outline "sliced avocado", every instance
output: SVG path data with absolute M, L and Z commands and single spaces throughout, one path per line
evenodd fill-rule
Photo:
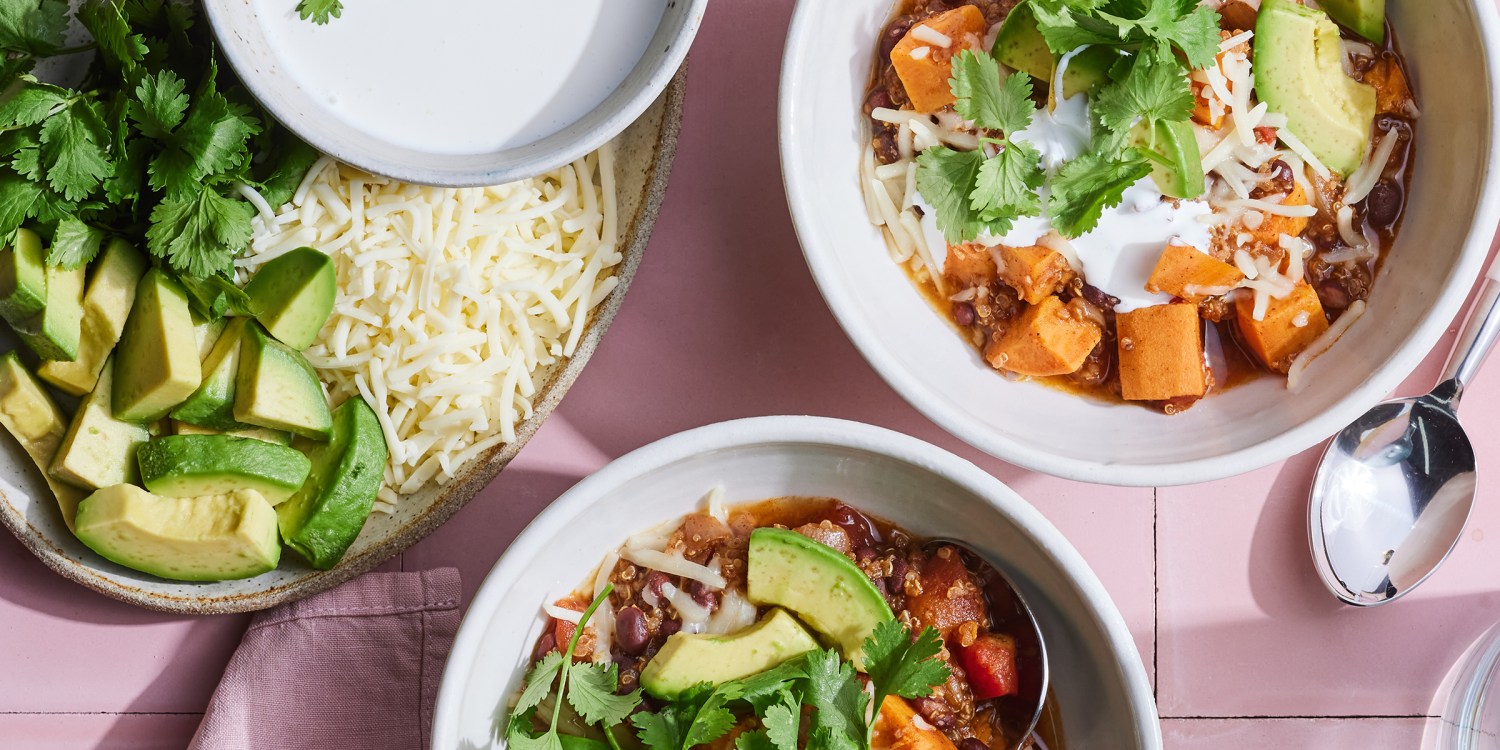
M 73 529 L 76 508 L 85 495 L 83 491 L 54 479 L 48 471 L 63 440 L 67 427 L 63 414 L 38 380 L 22 365 L 16 351 L 10 351 L 0 356 L 0 423 L 20 444 L 41 471 L 56 498 L 64 520 L 69 529 Z
M 388 455 L 383 433 L 373 410 L 361 398 L 351 398 L 335 409 L 331 437 L 327 444 L 314 444 L 307 453 L 313 466 L 307 480 L 291 499 L 277 507 L 282 537 L 286 544 L 304 557 L 316 568 L 327 569 L 334 566 L 357 537 L 369 514 L 382 483 Z
M 111 402 L 113 366 L 107 362 L 98 379 L 95 390 L 81 402 L 61 446 L 50 467 L 50 474 L 55 478 L 91 491 L 118 484 L 137 481 L 136 450 L 151 437 L 148 429 L 140 424 L 118 420 L 113 416 Z
M 181 422 L 172 422 L 173 434 L 180 435 L 209 435 L 224 434 L 239 437 L 251 438 L 278 445 L 289 446 L 292 442 L 292 437 L 289 433 L 257 427 L 231 430 L 219 430 Z
M 0 316 L 14 326 L 43 311 L 46 301 L 46 268 L 44 262 L 45 255 L 40 237 L 29 229 L 22 228 L 17 230 L 14 240 L 0 251 Z
M 336 294 L 336 275 L 332 259 L 324 253 L 308 246 L 291 251 L 268 262 L 255 273 L 244 289 L 259 320 L 271 335 L 292 348 L 300 351 L 311 345 L 331 314 Z
M 38 376 L 66 392 L 79 397 L 93 391 L 105 362 L 119 341 L 135 299 L 139 282 L 148 267 L 146 258 L 129 243 L 118 239 L 108 246 L 96 264 L 83 299 L 82 330 L 77 359 L 70 361 L 45 361 L 38 369 Z
M 240 361 L 241 344 L 245 328 L 251 321 L 245 318 L 233 318 L 220 335 L 202 364 L 202 382 L 198 389 L 171 412 L 172 418 L 182 422 L 220 430 L 231 430 L 253 428 L 236 420 L 234 414 L 236 379 Z
M 299 450 L 251 438 L 222 435 L 177 435 L 156 438 L 140 448 L 138 456 L 142 484 L 153 493 L 169 497 L 192 497 L 226 494 L 243 488 L 258 491 L 273 507 L 284 502 L 302 486 L 310 470 L 310 461 Z
M 1166 196 L 1182 199 L 1196 199 L 1206 191 L 1206 184 L 1199 145 L 1191 121 L 1159 122 L 1154 129 L 1143 120 L 1131 132 L 1131 143 L 1151 158 L 1154 167 L 1152 177 L 1159 190 Z
M 248 578 L 273 570 L 279 562 L 280 548 L 276 534 L 275 512 L 262 496 L 250 489 L 227 494 L 192 498 L 166 498 L 132 485 L 120 484 L 94 492 L 79 505 L 76 532 L 79 539 L 100 555 L 120 565 L 166 579 L 188 581 L 215 581 Z
M 78 357 L 83 313 L 82 301 L 87 269 L 81 266 L 71 270 L 55 267 L 46 267 L 47 299 L 43 311 L 14 327 L 21 339 L 44 360 L 72 361 Z
M 1013 69 L 1027 73 L 1044 84 L 1051 86 L 1059 57 L 1050 50 L 1038 28 L 1029 3 L 1023 2 L 1012 9 L 1003 22 L 991 50 L 991 55 L 999 62 Z M 1071 57 L 1062 77 L 1064 99 L 1070 98 L 1079 93 L 1087 93 L 1097 86 L 1109 81 L 1109 69 L 1119 58 L 1119 54 L 1108 47 L 1092 46 Z
M 1385 42 L 1385 0 L 1321 0 L 1318 4 L 1335 22 L 1378 44 Z
M 205 320 L 194 311 L 191 316 L 193 325 L 194 335 L 200 361 L 208 357 L 228 326 L 230 319 L 225 317 L 209 320 Z
M 675 633 L 668 638 L 660 650 L 647 664 L 640 674 L 640 684 L 650 695 L 669 700 L 700 683 L 707 682 L 715 685 L 760 673 L 807 652 L 818 649 L 820 645 L 807 630 L 783 609 L 775 608 L 753 626 L 729 635 Z
M 315 371 L 301 353 L 270 337 L 258 324 L 248 324 L 244 330 L 235 390 L 233 418 L 242 423 L 286 431 L 316 440 L 328 440 L 331 423 L 330 410 Z
M 794 612 L 811 627 L 837 644 L 846 657 L 858 667 L 863 667 L 863 644 L 878 624 L 894 617 L 883 595 L 854 563 L 838 551 L 793 531 L 767 527 L 751 532 L 748 551 L 748 599 L 755 604 L 782 606 Z
M 113 405 L 116 418 L 128 421 L 145 422 L 158 420 L 195 392 L 201 383 L 202 369 L 186 295 L 180 284 L 153 268 L 142 279 L 119 345 Z
M 1258 18 L 1253 41 L 1255 92 L 1271 111 L 1281 113 L 1287 117 L 1287 129 L 1333 172 L 1345 177 L 1360 166 L 1369 147 L 1378 98 L 1373 87 L 1354 81 L 1344 72 L 1342 47 L 1338 27 L 1322 12 L 1288 0 L 1264 0 Z

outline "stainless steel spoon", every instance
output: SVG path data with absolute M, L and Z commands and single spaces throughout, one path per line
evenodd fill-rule
M 944 538 L 928 540 L 924 547 L 930 549 L 940 546 L 952 546 L 977 561 L 983 562 L 996 577 L 996 583 L 1003 584 L 1005 591 L 997 591 L 989 585 L 992 624 L 997 631 L 1009 634 L 1016 640 L 1019 693 L 1002 700 L 999 710 L 1007 737 L 1012 740 L 1010 747 L 1017 749 L 1024 746 L 1035 730 L 1044 710 L 1050 682 L 1050 670 L 1044 638 L 1033 612 L 1011 580 L 997 565 L 962 542 Z
M 1325 450 L 1312 488 L 1309 512 L 1309 537 L 1315 566 L 1326 587 L 1343 602 L 1359 606 L 1374 606 L 1394 601 L 1422 583 L 1442 564 L 1462 535 L 1474 503 L 1477 475 L 1474 451 L 1455 413 L 1462 395 L 1500 335 L 1500 265 L 1490 267 L 1488 277 L 1435 389 L 1425 396 L 1382 402 L 1339 433 Z

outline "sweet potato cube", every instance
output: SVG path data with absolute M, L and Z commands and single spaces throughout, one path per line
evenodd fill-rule
M 1261 321 L 1253 319 L 1254 299 L 1250 294 L 1236 299 L 1236 319 L 1241 341 L 1265 366 L 1277 372 L 1286 373 L 1295 357 L 1329 327 L 1317 291 L 1304 282 L 1296 285 L 1291 293 L 1284 299 L 1271 299 Z
M 999 339 L 993 340 L 986 346 L 985 357 L 993 367 L 1028 376 L 1062 375 L 1077 371 L 1102 337 L 1101 327 L 1092 319 L 1086 316 L 1078 306 L 1065 304 L 1057 297 L 1051 296 L 1029 307 L 1012 322 L 1010 327 Z
M 956 101 L 950 86 L 952 58 L 965 49 L 980 50 L 986 30 L 986 23 L 982 12 L 973 5 L 962 5 L 914 25 L 892 50 L 891 61 L 914 109 L 920 112 L 934 112 Z M 947 45 L 936 44 L 934 40 L 947 39 Z
M 1189 302 L 1197 303 L 1210 296 L 1225 294 L 1244 279 L 1244 274 L 1236 267 L 1215 258 L 1191 246 L 1167 244 L 1144 288 L 1150 293 L 1165 293 Z
M 888 750 L 956 750 L 953 742 L 941 731 L 924 720 L 920 721 L 914 707 L 901 697 L 892 695 L 885 698 L 875 719 L 871 746 Z
M 1413 96 L 1405 75 L 1394 57 L 1381 57 L 1364 75 L 1364 82 L 1374 87 L 1377 95 L 1377 113 L 1384 115 L 1391 114 L 1405 116 L 1409 114 L 1407 108 Z
M 1162 401 L 1182 397 L 1199 397 L 1205 394 L 1207 386 L 1201 322 L 1194 304 L 1174 303 L 1141 308 L 1116 315 L 1118 338 L 1120 378 L 1123 398 L 1127 400 Z
M 1000 246 L 1000 256 L 1004 265 L 999 270 L 1000 278 L 1013 288 L 1021 299 L 1033 305 L 1062 290 L 1073 278 L 1075 274 L 1067 260 L 1057 251 L 1042 246 L 1016 247 Z
M 1266 213 L 1260 226 L 1249 231 L 1259 243 L 1278 248 L 1281 235 L 1300 236 L 1309 224 L 1309 217 L 1292 217 Z M 1309 205 L 1307 193 L 1299 183 L 1294 182 L 1294 187 L 1281 203 L 1285 206 L 1304 206 Z
M 959 245 L 949 245 L 942 273 L 952 286 L 961 289 L 987 284 L 995 280 L 997 273 L 996 263 L 993 255 L 988 247 L 977 243 L 967 243 Z

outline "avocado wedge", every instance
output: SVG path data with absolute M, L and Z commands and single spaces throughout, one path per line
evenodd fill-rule
M 76 532 L 79 539 L 101 556 L 123 566 L 166 579 L 186 581 L 216 581 L 248 578 L 273 570 L 279 562 L 281 549 L 277 539 L 274 509 L 254 490 L 240 490 L 229 494 L 191 498 L 160 497 L 133 485 L 119 484 L 94 492 L 79 505 Z
M 318 569 L 333 568 L 359 535 L 382 483 L 388 455 L 383 432 L 374 411 L 361 398 L 351 398 L 334 410 L 331 436 L 327 444 L 314 444 L 308 451 L 312 469 L 305 483 L 293 497 L 276 508 L 283 540 Z
M 755 529 L 749 537 L 747 579 L 749 600 L 758 605 L 774 605 L 784 607 L 796 614 L 811 627 L 837 644 L 846 657 L 862 669 L 864 642 L 879 624 L 894 617 L 886 599 L 858 567 L 840 552 L 794 531 L 767 527 Z
M 67 424 L 62 413 L 37 379 L 22 365 L 16 351 L 10 351 L 0 356 L 0 423 L 17 441 L 41 471 L 57 500 L 63 519 L 70 530 L 74 528 L 75 512 L 86 492 L 54 479 L 48 471 L 66 434 Z
M 147 259 L 127 241 L 115 240 L 106 249 L 96 263 L 83 298 L 83 313 L 77 358 L 72 361 L 48 361 L 41 363 L 37 375 L 63 391 L 76 396 L 82 396 L 94 390 L 106 361 L 121 337 L 130 311 L 133 307 L 139 283 L 148 266 Z
M 273 506 L 285 501 L 302 486 L 310 470 L 310 461 L 298 450 L 252 438 L 223 435 L 176 435 L 156 438 L 140 448 L 138 454 L 141 481 L 151 492 L 168 497 L 192 497 L 225 494 L 244 489 L 256 490 Z
M 29 229 L 22 228 L 17 230 L 14 240 L 0 250 L 0 316 L 13 325 L 17 325 L 42 311 L 46 301 L 46 268 L 44 262 L 45 255 L 40 237 Z

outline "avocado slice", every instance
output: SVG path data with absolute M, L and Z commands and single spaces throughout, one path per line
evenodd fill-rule
M 336 294 L 336 274 L 332 259 L 327 254 L 310 247 L 302 247 L 275 258 L 260 268 L 243 289 L 257 312 L 257 318 L 271 335 L 292 348 L 300 351 L 311 345 L 331 314 Z
M 72 361 L 45 361 L 38 369 L 38 375 L 61 390 L 75 396 L 82 396 L 94 390 L 105 362 L 119 341 L 135 299 L 139 282 L 148 267 L 146 258 L 128 242 L 118 239 L 111 242 L 96 264 L 83 299 L 82 329 L 77 358 Z
M 755 529 L 751 534 L 748 549 L 748 598 L 754 604 L 782 606 L 792 611 L 815 630 L 835 642 L 856 667 L 863 668 L 863 644 L 879 623 L 892 619 L 893 614 L 883 595 L 856 565 L 841 553 L 794 531 L 767 527 Z
M 1353 31 L 1366 39 L 1379 44 L 1385 42 L 1385 0 L 1321 0 L 1318 4 L 1335 22 Z
M 0 250 L 0 316 L 13 325 L 17 325 L 42 311 L 46 301 L 46 270 L 41 239 L 36 233 L 28 229 L 19 228 L 13 241 Z
M 1008 67 L 1028 74 L 1050 87 L 1060 57 L 1051 51 L 1037 27 L 1035 17 L 1028 2 L 1023 2 L 1012 9 L 1003 22 L 991 50 L 991 56 Z M 1087 93 L 1110 80 L 1109 75 L 1110 68 L 1119 58 L 1119 54 L 1107 47 L 1091 46 L 1072 57 L 1062 76 L 1063 98 L 1068 99 L 1079 93 Z
M 819 644 L 807 630 L 783 609 L 775 608 L 754 625 L 739 632 L 726 635 L 676 633 L 669 637 L 661 649 L 640 673 L 640 684 L 650 695 L 669 700 L 700 683 L 707 682 L 715 685 L 761 673 L 800 655 L 819 648 Z
M 1150 157 L 1154 167 L 1151 175 L 1159 190 L 1166 196 L 1182 199 L 1196 199 L 1206 191 L 1206 180 L 1202 165 L 1202 156 L 1192 123 L 1188 121 L 1160 121 L 1154 129 L 1145 121 L 1141 121 L 1131 132 L 1131 143 Z
M 245 326 L 251 322 L 245 318 L 233 318 L 219 336 L 202 365 L 202 382 L 198 389 L 171 412 L 172 418 L 181 422 L 221 430 L 253 428 L 236 420 L 234 414 L 237 372 L 239 368 L 241 347 Z
M 83 294 L 86 277 L 86 268 L 82 266 L 72 270 L 48 266 L 46 270 L 46 302 L 43 310 L 14 327 L 21 339 L 44 360 L 72 361 L 77 358 L 80 343 L 83 312 Z
M 206 360 L 230 323 L 230 319 L 225 317 L 209 320 L 202 319 L 195 311 L 191 316 L 199 361 Z
M 1253 41 L 1255 92 L 1271 111 L 1285 114 L 1288 128 L 1328 169 L 1345 177 L 1361 165 L 1369 145 L 1378 101 L 1374 88 L 1349 78 L 1344 71 L 1339 29 L 1324 13 L 1288 0 L 1264 0 L 1258 18 Z
M 257 427 L 249 427 L 241 429 L 225 430 L 220 430 L 198 426 L 188 423 L 173 421 L 172 426 L 174 435 L 215 435 L 222 434 L 255 439 L 279 445 L 288 446 L 292 443 L 292 437 L 289 433 Z
M 119 484 L 94 492 L 78 506 L 76 536 L 100 555 L 120 565 L 166 579 L 186 581 L 215 581 L 248 578 L 273 570 L 279 562 L 280 548 L 276 534 L 275 512 L 262 496 L 252 490 L 239 490 L 228 494 L 191 498 L 169 498 L 156 495 L 133 485 Z
M 138 455 L 142 484 L 153 493 L 168 497 L 193 497 L 224 494 L 243 489 L 256 490 L 274 507 L 285 501 L 301 488 L 310 470 L 309 459 L 296 449 L 251 438 L 226 435 L 177 435 L 156 438 L 140 448 Z
M 118 484 L 137 481 L 136 450 L 151 437 L 144 425 L 117 420 L 112 413 L 111 399 L 113 381 L 111 364 L 107 362 L 98 379 L 95 390 L 83 400 L 50 467 L 50 473 L 54 478 L 88 490 L 95 490 Z
M 332 421 L 326 398 L 315 371 L 301 353 L 272 338 L 258 324 L 247 324 L 243 332 L 239 366 L 235 386 L 234 419 L 242 423 L 285 431 L 320 441 L 328 440 Z
M 388 454 L 384 436 L 374 411 L 360 397 L 347 400 L 334 411 L 331 438 L 327 444 L 315 444 L 307 452 L 313 466 L 308 479 L 294 496 L 276 508 L 283 541 L 319 569 L 330 569 L 339 561 L 361 531 L 383 481 Z
M 67 427 L 62 413 L 37 379 L 22 365 L 16 351 L 0 354 L 0 423 L 15 438 L 41 471 L 56 498 L 64 520 L 69 529 L 73 529 L 76 509 L 85 495 L 84 491 L 53 479 L 48 471 L 63 440 Z
M 146 273 L 141 281 L 118 348 L 113 407 L 116 418 L 127 421 L 146 422 L 158 420 L 193 393 L 201 384 L 202 370 L 186 294 L 180 285 L 156 268 Z

